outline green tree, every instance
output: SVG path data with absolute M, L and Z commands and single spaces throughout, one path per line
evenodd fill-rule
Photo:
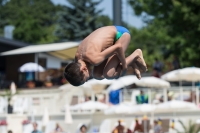
M 3 14 L 3 8 L 5 4 L 5 1 L 7 0 L 0 0 L 0 35 L 3 35 L 3 30 L 5 23 L 6 25 L 5 14 Z
M 68 1 L 70 5 L 66 6 L 63 7 L 63 11 L 58 14 L 59 17 L 57 22 L 58 22 L 57 28 L 55 32 L 56 34 L 60 39 L 61 40 L 80 40 L 84 38 L 93 31 L 100 26 L 100 25 L 96 23 L 96 21 L 102 11 L 103 10 L 97 10 L 96 7 L 102 0 L 95 1 L 91 0 L 68 0 Z
M 52 33 L 49 32 L 55 24 L 56 17 L 55 19 L 56 12 L 60 10 L 60 6 L 56 6 L 49 0 L 22 0 L 18 1 L 14 0 L 10 0 L 9 2 L 5 3 L 2 10 L 4 11 L 0 14 L 2 14 L 3 18 L 7 22 L 6 25 L 10 24 L 15 26 L 14 34 L 14 38 L 18 40 L 24 41 L 30 43 L 48 42 L 52 42 L 55 40 L 50 39 L 49 41 L 48 39 L 51 35 L 53 39 L 53 33 L 51 32 Z
M 133 27 L 129 27 L 132 37 L 131 38 L 130 44 L 127 50 L 127 56 L 131 54 L 134 50 L 138 48 L 142 49 L 143 53 L 143 55 L 148 66 L 149 66 L 148 69 L 151 70 L 151 67 L 155 59 L 155 58 L 159 58 L 159 60 L 164 60 L 165 58 L 168 54 L 168 52 L 165 46 L 165 43 L 169 43 L 168 42 L 170 39 L 170 37 L 166 35 L 166 29 L 164 28 L 157 30 L 157 28 L 160 28 L 150 24 L 148 26 L 143 28 L 144 29 L 137 29 Z
M 164 38 L 168 38 L 167 43 L 164 39 L 161 43 L 165 45 L 166 53 L 168 53 L 166 57 L 172 55 L 177 55 L 181 60 L 183 65 L 186 66 L 200 66 L 200 53 L 199 55 L 200 47 L 200 40 L 198 35 L 200 34 L 200 24 L 199 26 L 200 18 L 200 13 L 199 15 L 200 9 L 200 0 L 184 0 L 186 1 L 174 0 L 170 1 L 166 0 L 131 0 L 129 2 L 133 8 L 136 14 L 136 15 L 140 15 L 145 12 L 147 15 L 144 16 L 144 21 L 148 24 L 153 25 L 155 29 L 155 35 L 164 29 L 166 34 Z M 156 45 L 160 45 L 158 42 Z M 149 17 L 147 16 L 151 16 L 151 18 Z

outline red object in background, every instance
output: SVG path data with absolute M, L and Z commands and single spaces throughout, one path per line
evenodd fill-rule
M 4 126 L 8 125 L 6 121 L 7 120 L 3 120 L 1 121 L 0 122 L 0 126 Z
M 131 133 L 133 132 L 129 129 L 128 128 L 127 133 Z
M 24 120 L 22 123 L 22 125 L 26 125 L 30 123 L 30 121 L 28 120 Z

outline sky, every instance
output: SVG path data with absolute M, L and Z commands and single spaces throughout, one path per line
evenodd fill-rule
M 136 16 L 133 11 L 131 7 L 127 4 L 127 0 L 122 0 L 122 17 L 123 21 L 127 22 L 128 24 L 137 28 L 140 28 L 144 26 L 145 25 L 142 21 L 141 18 Z M 100 9 L 104 9 L 102 13 L 102 14 L 107 15 L 112 19 L 113 18 L 112 5 L 112 1 L 114 0 L 103 0 L 98 6 L 97 8 Z M 66 5 L 67 4 L 66 0 L 52 0 L 53 3 L 56 4 Z

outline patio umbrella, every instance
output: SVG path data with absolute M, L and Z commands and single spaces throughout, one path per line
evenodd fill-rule
M 196 82 L 200 81 L 200 68 L 194 67 L 186 67 L 188 68 L 184 68 L 180 70 L 179 70 L 177 75 L 184 81 L 187 81 L 192 82 L 192 88 L 194 88 L 194 86 L 195 82 Z M 196 89 L 196 103 L 199 104 L 199 91 L 200 90 Z M 193 100 L 194 102 L 194 99 Z
M 120 103 L 122 104 L 112 106 L 105 110 L 104 112 L 106 115 L 111 114 L 133 114 L 142 113 L 146 113 L 154 111 L 156 108 L 156 106 L 151 104 L 140 104 L 134 105 L 131 103 L 128 102 L 124 103 Z
M 30 62 L 31 63 L 27 63 L 21 66 L 19 69 L 20 72 L 43 72 L 46 70 L 44 68 L 36 63 Z
M 128 86 L 135 83 L 139 81 L 136 77 L 137 76 L 129 75 L 128 76 L 124 76 L 114 81 L 107 89 L 109 91 L 120 89 L 126 87 L 124 86 Z
M 114 80 L 110 80 L 106 79 L 101 80 L 91 79 L 92 80 L 88 80 L 85 84 L 84 82 L 84 85 L 91 86 L 92 90 L 96 93 L 100 93 L 105 90 L 106 87 L 114 82 Z
M 179 83 L 179 88 L 180 92 L 181 100 L 183 100 L 183 95 L 182 80 L 180 75 L 178 75 L 178 74 L 181 69 L 176 69 L 178 70 L 174 70 L 167 73 L 161 76 L 161 79 L 168 81 L 175 82 L 173 81 L 178 81 Z
M 200 81 L 200 68 L 194 67 L 186 67 L 188 68 L 184 68 L 179 70 L 177 75 L 180 77 L 181 77 L 182 80 L 186 81 L 195 82 Z
M 131 102 L 130 104 L 122 103 L 121 104 L 112 106 L 105 110 L 104 113 L 105 114 L 107 115 L 112 114 L 130 114 L 131 110 Z
M 85 84 L 95 85 L 96 84 L 108 85 L 113 83 L 114 81 L 115 80 L 102 79 L 104 80 L 91 79 L 92 80 L 88 80 Z
M 171 111 L 186 110 L 194 110 L 199 108 L 193 103 L 183 101 L 175 100 L 171 100 L 173 101 L 164 102 L 166 103 L 161 103 L 157 105 L 156 110 L 156 111 L 160 112 L 158 111 Z
M 70 107 L 70 110 L 104 110 L 108 108 L 108 105 L 105 104 L 100 102 L 94 101 L 86 101 L 88 102 L 81 103 Z
M 176 69 L 178 70 L 174 70 L 167 73 L 161 76 L 161 78 L 167 81 L 171 81 L 171 82 L 175 81 L 179 81 L 179 88 L 180 92 L 181 100 L 183 100 L 183 92 L 182 83 L 182 79 L 180 75 L 178 75 L 178 74 L 181 69 Z
M 137 86 L 146 87 L 150 88 L 149 91 L 150 96 L 149 101 L 151 101 L 151 88 L 164 88 L 164 98 L 166 102 L 167 98 L 166 95 L 167 91 L 166 89 L 170 87 L 170 83 L 166 81 L 159 78 L 154 77 L 150 76 L 151 77 L 146 77 L 140 78 L 142 79 L 137 82 L 136 83 Z
M 161 79 L 168 81 L 172 81 L 170 82 L 177 81 L 181 81 L 181 78 L 178 74 L 178 73 L 180 69 L 176 69 L 178 70 L 174 70 L 167 73 L 161 76 Z
M 143 77 L 142 79 L 137 82 L 136 83 L 137 86 L 147 87 L 152 88 L 169 88 L 170 87 L 170 83 L 166 81 L 159 78 L 153 77 Z

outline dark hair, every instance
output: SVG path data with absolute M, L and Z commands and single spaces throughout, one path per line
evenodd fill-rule
M 10 131 L 9 129 L 8 133 L 12 133 L 11 129 Z
M 80 128 L 81 131 L 83 127 L 84 128 L 87 130 L 87 129 L 86 125 L 82 125 Z
M 82 84 L 83 84 L 83 80 L 84 76 L 83 72 L 80 71 L 81 64 L 80 63 L 76 63 L 72 62 L 73 63 L 68 64 L 65 69 L 64 74 L 64 76 L 68 82 L 74 86 L 78 86 Z

